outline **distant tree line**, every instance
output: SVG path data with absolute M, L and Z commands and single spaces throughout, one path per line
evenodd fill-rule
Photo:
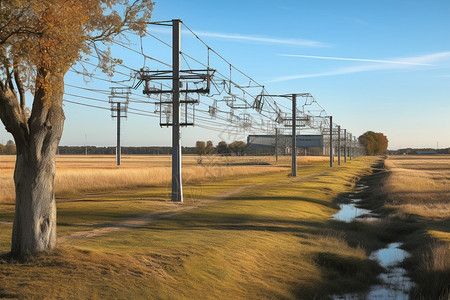
M 229 144 L 224 141 L 220 141 L 215 147 L 211 141 L 206 142 L 202 141 L 196 141 L 195 153 L 199 155 L 209 155 L 213 154 L 228 155 L 236 155 L 240 156 L 243 155 L 247 147 L 246 143 L 242 141 L 235 141 Z
M 8 140 L 6 144 L 7 145 L 4 145 L 0 143 L 0 154 L 8 155 L 15 154 L 16 154 L 16 147 L 15 143 L 11 140 Z
M 388 151 L 388 154 L 395 155 L 401 155 L 406 154 L 410 155 L 417 154 L 450 154 L 450 148 L 435 149 L 431 148 L 403 148 L 401 149 Z
M 388 140 L 386 136 L 382 133 L 378 133 L 371 131 L 367 131 L 358 138 L 359 143 L 363 146 L 365 151 L 366 155 L 379 155 L 383 154 L 387 151 L 388 145 Z
M 214 154 L 225 155 L 244 155 L 247 145 L 244 141 L 235 141 L 229 144 L 224 141 L 219 142 L 216 146 L 212 141 L 197 141 L 195 147 L 182 147 L 182 153 L 187 154 L 210 155 Z M 116 152 L 116 147 L 77 146 L 59 146 L 58 151 L 59 155 L 82 155 L 86 154 L 93 155 L 114 155 Z M 167 155 L 171 154 L 172 148 L 168 146 L 150 146 L 146 147 L 121 147 L 121 154 L 136 154 L 159 155 Z
M 114 155 L 116 152 L 116 147 L 107 147 L 85 146 L 61 146 L 57 149 L 60 155 L 81 155 L 85 154 L 94 155 Z M 129 154 L 156 155 L 167 155 L 171 154 L 171 147 L 157 146 L 149 146 L 145 147 L 121 147 L 121 153 L 125 155 Z M 195 147 L 182 147 L 182 154 L 195 154 Z

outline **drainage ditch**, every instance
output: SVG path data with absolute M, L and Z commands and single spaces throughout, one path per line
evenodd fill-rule
M 369 291 L 363 294 L 355 294 L 333 295 L 330 297 L 335 300 L 340 299 L 350 300 L 357 299 L 408 299 L 409 291 L 413 288 L 414 284 L 411 279 L 407 276 L 407 271 L 399 266 L 402 261 L 409 256 L 409 253 L 401 249 L 402 243 L 397 242 L 388 244 L 385 248 L 372 252 L 368 258 L 375 260 L 386 270 L 379 275 L 380 284 L 372 286 Z M 345 204 L 340 204 L 340 211 L 333 216 L 333 219 L 344 222 L 363 221 L 367 222 L 380 220 L 380 216 L 367 209 L 360 208 L 359 206 L 361 199 L 356 197 L 369 187 L 363 183 L 357 183 L 355 193 L 349 195 L 350 202 Z

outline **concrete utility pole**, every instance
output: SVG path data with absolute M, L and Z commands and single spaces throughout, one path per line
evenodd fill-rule
M 341 128 L 340 125 L 337 126 L 338 130 L 338 146 L 337 144 L 338 150 L 338 165 L 342 164 L 341 163 L 341 154 L 340 133 Z
M 278 128 L 275 128 L 275 157 L 277 162 L 278 160 L 278 147 L 279 149 L 278 144 Z
M 121 115 L 121 110 L 120 103 L 117 103 L 117 141 L 116 154 L 117 162 L 117 166 L 120 166 L 121 164 L 121 150 L 120 135 L 121 137 L 120 131 L 121 123 L 120 125 Z
M 347 163 L 347 133 L 345 128 L 344 130 L 344 148 L 343 146 L 344 154 L 344 163 Z
M 330 167 L 333 167 L 333 136 L 333 129 L 332 116 L 329 116 L 330 122 Z
M 172 22 L 172 72 L 173 70 L 172 79 L 172 152 L 172 201 L 177 202 L 183 202 L 182 182 L 181 171 L 181 159 L 180 128 L 180 20 L 175 18 Z
M 297 176 L 297 170 L 296 151 L 296 103 L 296 99 L 297 95 L 296 94 L 292 94 L 292 176 L 295 177 Z
M 298 119 L 297 120 L 296 104 L 297 100 L 297 96 L 304 97 L 312 96 L 308 93 L 299 93 L 297 94 L 272 95 L 266 95 L 264 96 L 271 97 L 276 97 L 291 98 L 292 102 L 292 125 L 291 123 L 292 129 L 292 167 L 291 176 L 296 177 L 297 175 L 297 171 L 296 150 L 296 121 L 307 121 L 309 120 L 309 116 L 305 116 Z M 287 124 L 285 126 L 289 127 L 291 125 Z M 283 140 L 283 145 L 284 143 L 284 138 Z M 277 130 L 276 133 L 278 132 Z
M 189 93 L 204 94 L 209 94 L 210 90 L 210 81 L 215 70 L 209 69 L 209 60 L 208 63 L 208 68 L 203 70 L 184 70 L 180 69 L 180 56 L 181 52 L 180 31 L 182 21 L 178 19 L 174 19 L 170 21 L 160 22 L 149 22 L 148 24 L 167 26 L 172 26 L 172 69 L 168 70 L 151 70 L 143 68 L 136 72 L 138 81 L 135 86 L 135 89 L 145 82 L 144 87 L 143 94 L 149 95 L 158 94 L 166 94 L 171 96 L 172 100 L 166 100 L 166 97 L 160 99 L 159 103 L 160 107 L 160 126 L 172 126 L 172 201 L 177 202 L 183 202 L 182 179 L 182 155 L 180 139 L 180 128 L 183 126 L 194 126 L 194 113 L 193 111 L 192 121 L 188 121 L 188 105 L 193 105 L 199 102 L 199 100 L 187 97 Z M 165 89 L 160 81 L 169 80 L 173 83 L 170 89 Z M 181 115 L 184 112 L 179 108 L 183 103 L 185 106 L 185 114 L 184 121 Z M 199 82 L 206 82 L 206 87 L 196 88 Z M 195 89 L 189 88 L 189 82 L 195 83 Z M 186 99 L 180 99 L 180 93 L 186 94 Z M 151 81 L 155 82 L 155 86 L 150 86 Z M 185 84 L 182 89 L 182 80 Z
M 126 117 L 127 115 L 127 111 L 129 100 L 129 96 L 131 93 L 130 88 L 122 87 L 111 87 L 111 94 L 109 97 L 109 101 L 111 104 L 111 116 L 117 118 L 117 141 L 116 152 L 117 166 L 121 166 L 121 118 Z M 86 149 L 87 152 L 87 146 Z
M 349 159 L 352 160 L 352 154 L 353 156 L 352 151 L 353 151 L 352 146 L 352 135 L 350 132 L 349 143 Z

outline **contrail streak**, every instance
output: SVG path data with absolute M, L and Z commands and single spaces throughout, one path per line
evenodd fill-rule
M 412 65 L 430 66 L 430 64 L 406 61 L 390 60 L 382 60 L 370 59 L 350 58 L 334 57 L 314 56 L 306 55 L 284 54 L 279 54 L 280 56 L 293 57 L 310 58 L 317 59 L 332 60 L 353 61 L 364 62 L 385 63 L 395 64 Z

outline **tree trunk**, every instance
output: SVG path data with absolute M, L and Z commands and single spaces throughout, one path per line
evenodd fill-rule
M 13 227 L 11 253 L 14 257 L 25 258 L 55 248 L 57 243 L 56 226 L 56 208 L 54 191 L 55 165 L 55 158 L 59 142 L 62 135 L 64 121 L 65 119 L 62 107 L 63 95 L 63 75 L 53 76 L 55 77 L 51 87 L 51 93 L 45 93 L 42 89 L 38 89 L 35 93 L 31 115 L 26 126 L 22 126 L 25 133 L 22 140 L 15 135 L 17 147 L 17 153 L 14 177 L 16 197 L 15 212 Z
M 28 153 L 29 149 L 18 149 L 14 176 L 16 196 L 15 216 L 13 228 L 11 254 L 16 257 L 24 257 L 33 255 L 40 252 L 52 249 L 56 246 L 56 209 L 54 193 L 54 183 L 55 169 L 54 154 L 49 157 L 42 158 L 39 162 L 31 158 L 35 155 Z

